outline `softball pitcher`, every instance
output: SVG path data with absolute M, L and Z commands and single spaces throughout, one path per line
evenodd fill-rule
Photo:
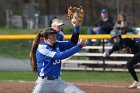
M 33 42 L 32 47 L 30 52 L 30 56 L 33 72 L 37 71 L 38 78 L 37 78 L 35 87 L 34 88 L 32 92 L 33 93 L 86 93 L 75 86 L 66 82 L 61 79 L 61 71 L 60 73 L 61 65 L 61 60 L 69 57 L 78 52 L 85 44 L 85 40 L 83 40 L 78 44 L 77 44 L 79 37 L 80 30 L 77 19 L 73 19 L 72 23 L 74 27 L 74 32 L 70 40 L 68 41 L 57 41 L 56 37 L 56 33 L 57 33 L 54 29 L 50 28 L 47 28 L 42 31 L 43 32 L 38 33 L 38 34 Z M 43 42 L 40 42 L 40 38 L 43 38 Z

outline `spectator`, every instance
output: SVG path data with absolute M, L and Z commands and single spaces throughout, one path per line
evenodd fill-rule
M 121 12 L 118 16 L 118 18 L 115 24 L 114 28 L 117 29 L 121 31 L 121 34 L 124 34 L 133 33 L 132 27 L 128 21 L 127 20 L 125 13 Z
M 96 22 L 95 23 L 93 27 L 88 29 L 87 34 L 110 34 L 110 32 L 113 28 L 114 24 L 113 22 L 113 18 L 111 17 L 109 17 L 108 12 L 108 10 L 104 9 L 102 9 L 101 12 L 101 19 L 100 19 Z M 101 40 L 97 39 L 96 41 L 96 45 L 100 45 L 101 44 Z M 89 41 L 88 39 L 87 43 L 88 45 L 92 45 L 93 44 L 90 39 Z
M 48 22 L 48 26 L 51 27 L 52 21 L 52 20 L 57 18 L 57 16 L 51 15 L 48 20 L 50 20 Z
M 51 28 L 57 31 L 57 40 L 59 41 L 63 41 L 64 39 L 64 32 L 63 34 L 62 30 L 64 23 L 63 24 L 62 20 L 56 18 L 52 20 Z

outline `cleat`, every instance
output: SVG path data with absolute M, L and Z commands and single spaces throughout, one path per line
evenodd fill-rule
M 138 88 L 139 87 L 140 89 L 140 82 L 136 81 L 134 81 L 133 84 L 128 87 L 129 88 Z

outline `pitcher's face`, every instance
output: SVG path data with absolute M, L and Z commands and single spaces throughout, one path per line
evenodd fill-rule
M 56 43 L 57 39 L 56 34 L 52 34 L 48 35 L 47 41 L 49 41 L 52 45 Z

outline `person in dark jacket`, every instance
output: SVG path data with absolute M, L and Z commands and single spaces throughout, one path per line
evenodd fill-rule
M 135 71 L 134 69 L 134 65 L 138 64 L 140 61 L 140 47 L 139 43 L 134 40 L 133 40 L 129 38 L 122 39 L 121 35 L 121 31 L 116 29 L 115 29 L 111 31 L 111 37 L 114 42 L 112 49 L 106 52 L 104 52 L 103 57 L 109 56 L 115 51 L 123 49 L 128 48 L 133 55 L 134 53 L 134 56 L 128 60 L 127 64 L 127 68 L 134 80 L 133 84 L 128 87 L 131 88 L 140 88 L 140 83 L 137 76 Z
M 93 27 L 88 29 L 87 34 L 110 34 L 110 32 L 113 28 L 114 24 L 113 22 L 113 18 L 111 17 L 109 17 L 108 12 L 108 10 L 104 9 L 102 9 L 101 12 L 101 19 L 100 19 L 96 22 L 95 23 Z M 101 42 L 98 38 L 96 41 L 97 46 L 98 45 L 102 44 L 101 43 Z M 92 44 L 91 40 L 88 40 L 87 43 L 88 45 L 92 45 Z

